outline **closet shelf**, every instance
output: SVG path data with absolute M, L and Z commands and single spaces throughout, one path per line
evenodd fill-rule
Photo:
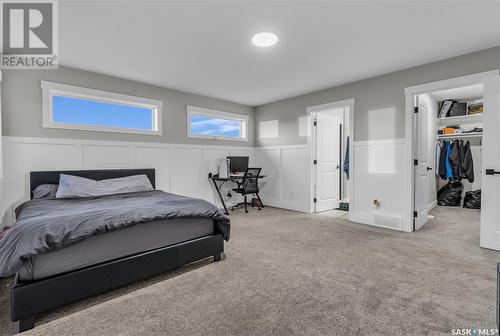
M 473 138 L 482 137 L 483 133 L 481 132 L 476 132 L 474 133 L 461 133 L 455 134 L 437 135 L 437 138 L 440 139 L 460 138 Z
M 447 117 L 437 118 L 437 119 L 441 124 L 446 123 L 474 123 L 481 122 L 482 120 L 482 113 L 474 115 L 468 115 L 451 117 Z

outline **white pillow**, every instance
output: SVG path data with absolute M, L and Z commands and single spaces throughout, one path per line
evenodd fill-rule
M 135 175 L 126 177 L 100 180 L 99 181 L 71 175 L 60 174 L 59 186 L 56 194 L 56 198 L 71 198 L 97 196 L 116 194 L 120 193 L 137 192 L 153 190 L 153 188 L 149 180 L 146 175 Z

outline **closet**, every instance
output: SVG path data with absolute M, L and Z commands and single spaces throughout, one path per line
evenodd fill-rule
M 414 126 L 415 146 L 414 150 L 417 154 L 415 162 L 415 208 L 422 210 L 414 216 L 427 216 L 435 206 L 439 207 L 439 213 L 452 212 L 460 216 L 460 211 L 470 211 L 472 216 L 476 216 L 479 223 L 480 213 L 481 187 L 481 177 L 483 122 L 483 84 L 425 93 L 415 96 L 415 121 Z M 420 225 L 418 219 L 415 223 L 415 230 L 419 229 L 425 222 Z
M 482 85 L 478 85 L 454 90 L 449 90 L 432 94 L 437 101 L 438 107 L 437 122 L 436 168 L 435 172 L 438 183 L 437 205 L 442 206 L 462 206 L 469 209 L 480 209 L 481 163 L 482 152 L 481 150 L 483 131 L 482 115 L 483 109 Z

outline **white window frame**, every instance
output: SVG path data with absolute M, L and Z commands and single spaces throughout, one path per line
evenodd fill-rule
M 196 138 L 218 140 L 241 141 L 248 141 L 248 124 L 249 116 L 241 114 L 214 110 L 200 107 L 187 105 L 187 134 L 189 138 Z M 192 114 L 200 115 L 217 118 L 231 119 L 233 120 L 240 121 L 242 126 L 241 129 L 241 138 L 219 136 L 192 134 L 191 131 L 191 118 Z
M 163 101 L 145 98 L 80 87 L 52 82 L 46 81 L 41 81 L 42 95 L 43 128 L 49 128 L 92 131 L 121 133 L 151 135 L 162 135 L 162 111 Z M 100 126 L 77 124 L 60 123 L 53 120 L 52 102 L 52 96 L 61 96 L 70 98 L 83 99 L 96 102 L 105 103 L 116 103 L 136 107 L 152 109 L 153 113 L 153 121 L 152 130 L 142 130 L 122 127 Z

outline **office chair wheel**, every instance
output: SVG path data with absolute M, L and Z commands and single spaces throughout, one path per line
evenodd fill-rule
M 245 209 L 245 213 L 248 213 L 250 211 L 246 210 Z
M 258 210 L 261 211 L 261 208 L 259 206 Z

